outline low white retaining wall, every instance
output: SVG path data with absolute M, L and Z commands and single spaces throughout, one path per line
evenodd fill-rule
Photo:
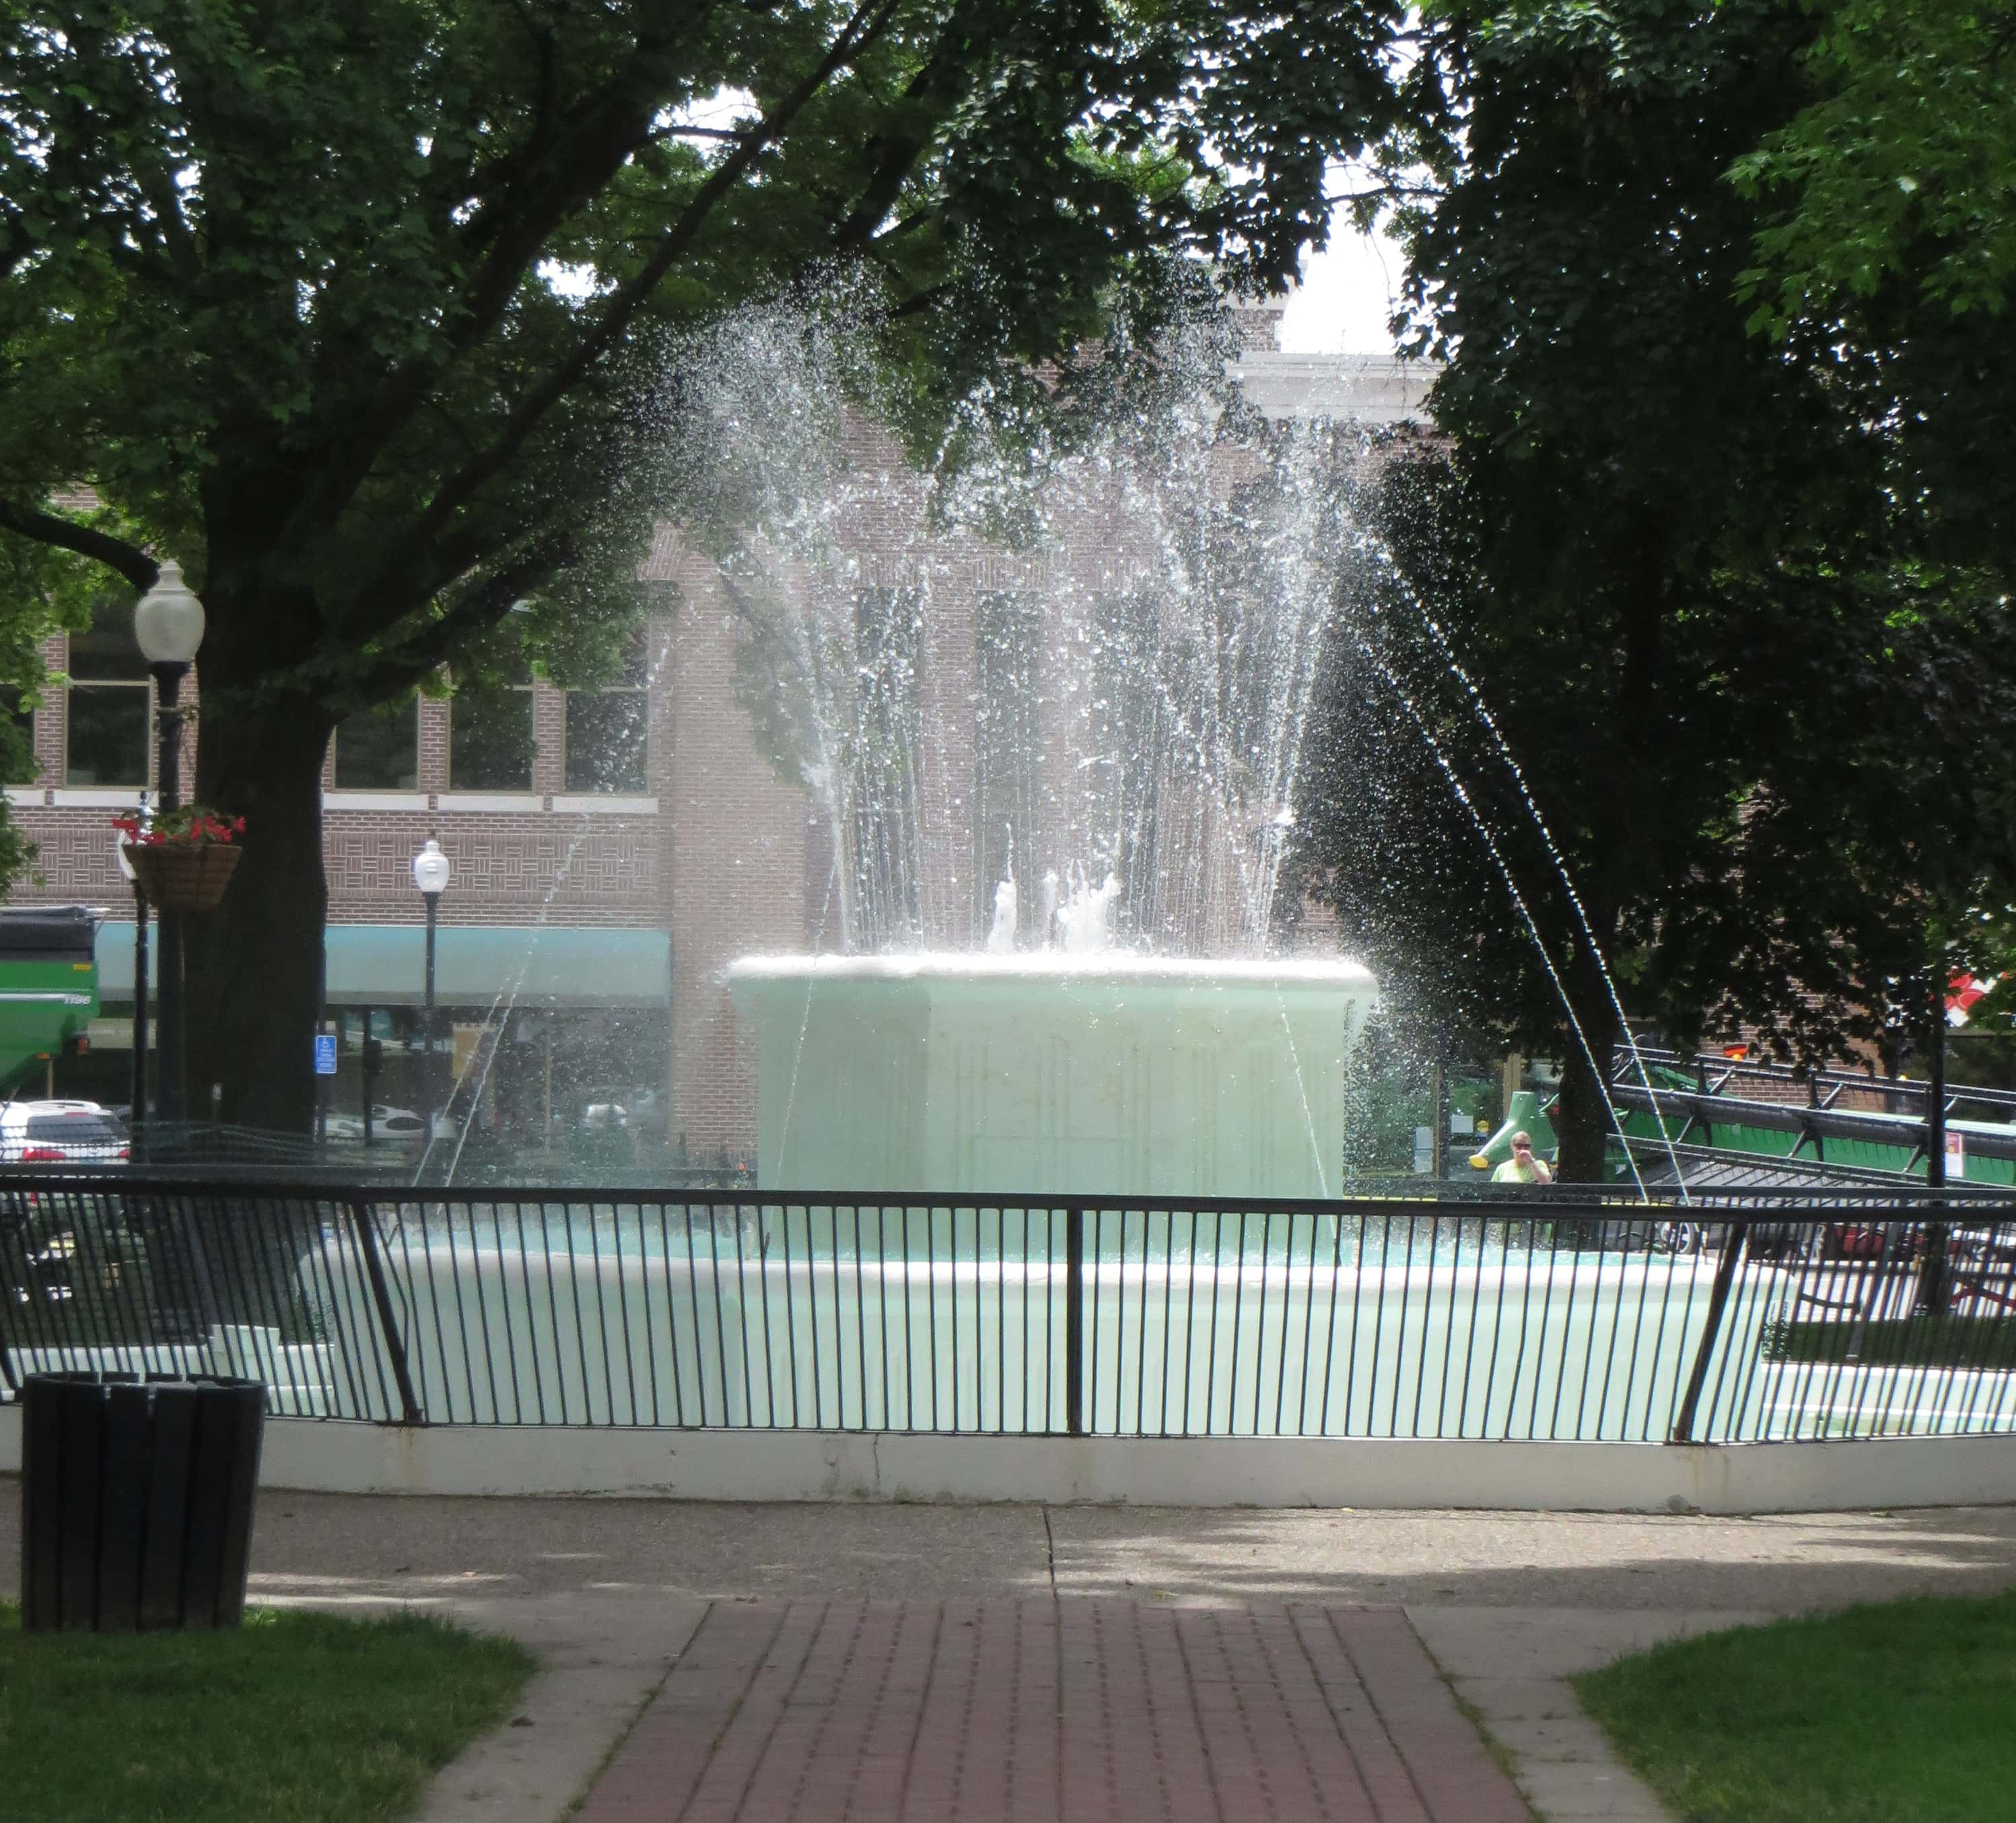
M 220 1325 L 211 1328 L 206 1342 L 177 1344 L 13 1348 L 9 1356 L 15 1379 L 39 1372 L 85 1372 L 235 1375 L 259 1379 L 266 1383 L 268 1412 L 305 1418 L 329 1415 L 337 1368 L 334 1352 L 327 1344 L 284 1344 L 277 1329 L 252 1325 Z
M 266 1425 L 262 1485 L 326 1491 L 489 1495 L 621 1495 L 729 1501 L 880 1500 L 1582 1511 L 1695 1511 L 1724 1514 L 1983 1504 L 2016 1501 L 2016 1436 L 1932 1438 L 1820 1444 L 1679 1447 L 1628 1444 L 1240 1438 L 1182 1440 L 779 1432 L 680 1431 L 577 1427 L 392 1427 L 279 1417 Z M 20 1469 L 20 1413 L 0 1407 L 0 1471 Z

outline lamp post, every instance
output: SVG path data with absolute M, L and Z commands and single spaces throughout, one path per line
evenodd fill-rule
M 178 706 L 179 690 L 203 639 L 206 619 L 201 602 L 185 584 L 178 563 L 163 562 L 156 581 L 136 605 L 134 617 L 135 638 L 155 680 L 158 696 L 158 803 L 164 814 L 180 807 L 180 749 L 184 712 Z M 162 908 L 158 913 L 159 944 L 157 1109 L 165 1120 L 180 1120 L 184 1113 L 182 914 Z
M 437 1048 L 436 1027 L 436 964 L 437 913 L 440 898 L 450 881 L 451 865 L 436 838 L 429 838 L 412 860 L 412 870 L 414 883 L 425 900 L 427 919 L 425 945 L 424 1024 L 427 1051 L 425 1090 L 427 1118 L 426 1142 L 431 1145 L 439 1113 Z
M 1915 1313 L 1941 1318 L 1949 1314 L 1951 1296 L 1949 1260 L 1950 1228 L 1942 1218 L 1947 1211 L 1936 1193 L 1946 1188 L 1948 1180 L 1946 1054 L 1949 970 L 1939 955 L 1931 972 L 1928 1026 L 1929 1078 L 1925 1092 L 1928 1190 L 1935 1193 L 1929 1204 L 1915 1304 Z
M 115 855 L 120 871 L 133 890 L 135 917 L 134 968 L 133 1056 L 131 1070 L 130 1129 L 137 1133 L 145 1124 L 146 1102 L 148 1026 L 148 903 L 136 874 L 127 856 L 123 837 L 115 840 Z M 146 792 L 142 792 L 139 817 L 143 829 L 149 819 Z

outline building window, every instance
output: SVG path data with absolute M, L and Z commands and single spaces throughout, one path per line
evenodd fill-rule
M 532 690 L 528 671 L 520 682 L 499 685 L 466 686 L 457 690 L 452 700 L 450 719 L 449 789 L 458 791 L 527 792 L 531 789 L 535 746 Z
M 34 752 L 33 711 L 27 706 L 27 693 L 17 687 L 0 688 L 0 717 L 3 717 L 12 737 L 0 743 L 0 760 L 4 760 L 5 785 L 33 785 L 40 780 L 41 766 Z
M 646 690 L 646 670 L 645 642 L 641 635 L 632 638 L 626 651 L 621 682 L 600 691 L 570 691 L 566 701 L 564 775 L 568 792 L 641 794 L 647 790 L 649 699 Z
M 335 783 L 337 789 L 412 791 L 418 789 L 418 698 L 412 696 L 400 704 L 368 710 L 347 718 L 339 727 L 335 739 Z
M 109 596 L 94 603 L 90 627 L 70 637 L 67 668 L 71 681 L 67 698 L 67 746 L 63 777 L 66 785 L 144 787 L 148 780 L 153 689 L 151 678 L 131 630 L 131 601 L 124 596 Z

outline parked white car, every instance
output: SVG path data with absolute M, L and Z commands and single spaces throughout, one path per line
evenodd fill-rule
M 56 1099 L 0 1102 L 0 1163 L 91 1163 L 124 1162 L 130 1156 L 130 1134 L 117 1115 L 94 1101 Z

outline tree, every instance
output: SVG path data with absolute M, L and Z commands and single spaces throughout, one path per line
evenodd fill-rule
M 1550 3 L 1444 8 L 1426 45 L 1462 133 L 1397 149 L 1436 173 L 1436 194 L 1402 219 L 1411 258 L 1408 315 L 1420 347 L 1448 361 L 1431 400 L 1446 454 L 1395 468 L 1376 527 L 1384 543 L 1352 578 L 1358 638 L 1340 653 L 1325 800 L 1308 820 L 1318 884 L 1388 970 L 1438 971 L 1443 1010 L 1509 1042 L 1563 1055 L 1562 1164 L 1570 1178 L 1600 1175 L 1607 1116 L 1599 1075 L 1622 1024 L 1597 958 L 1607 957 L 1631 1013 L 1687 1043 L 1712 1022 L 1754 1021 L 1784 1053 L 1811 1059 L 1886 1032 L 1885 1013 L 1909 977 L 1924 980 L 1928 912 L 2007 859 L 2009 772 L 1991 732 L 2016 702 L 2016 654 L 1994 577 L 1946 562 L 1911 502 L 1895 497 L 1895 440 L 1863 412 L 1870 357 L 1813 329 L 1780 344 L 1750 332 L 1740 289 L 1762 218 L 1727 172 L 1809 100 L 1809 17 L 1791 0 L 1623 0 L 1603 9 Z M 1449 662 L 1479 681 L 1577 890 L 1575 904 L 1497 746 Z
M 1760 209 L 1753 265 L 1743 278 L 1754 328 L 1791 350 L 1824 335 L 1863 351 L 1866 410 L 1893 425 L 1900 484 L 1956 560 L 1985 559 L 2007 570 L 2016 553 L 2016 478 L 2004 456 L 2016 407 L 2016 110 L 2009 104 L 2016 68 L 2016 0 L 1841 0 L 1819 11 L 1819 29 L 1802 62 L 1811 99 L 1733 166 L 1733 181 Z
M 621 581 L 656 502 L 639 476 L 673 333 L 847 266 L 872 274 L 887 303 L 886 355 L 910 380 L 917 422 L 979 374 L 1022 374 L 1074 346 L 1174 258 L 1215 257 L 1240 284 L 1277 282 L 1324 230 L 1326 160 L 1386 130 L 1394 115 L 1384 59 L 1403 11 L 1397 0 L 1294 9 L 1204 0 L 88 0 L 59 9 L 13 0 L 0 45 L 0 530 L 84 556 L 143 588 L 166 554 L 182 560 L 206 601 L 199 793 L 248 822 L 243 862 L 225 907 L 192 930 L 188 992 L 191 1078 L 222 1083 L 226 1118 L 297 1128 L 306 1123 L 324 890 L 317 777 L 332 727 L 347 713 L 403 695 L 444 665 L 480 673 L 511 605 L 530 597 L 535 643 L 625 611 Z M 57 489 L 87 480 L 139 529 L 122 538 L 49 505 Z

